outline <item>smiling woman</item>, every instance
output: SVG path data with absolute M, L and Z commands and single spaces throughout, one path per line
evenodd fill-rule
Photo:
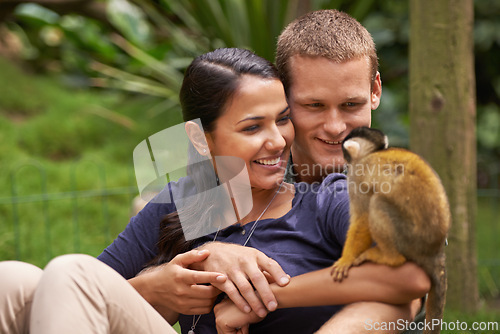
M 279 80 L 264 80 L 256 76 L 244 75 L 241 79 L 238 89 L 223 115 L 218 120 L 215 130 L 207 134 L 208 145 L 213 156 L 236 156 L 242 158 L 246 163 L 252 187 L 266 189 L 273 189 L 282 182 L 294 136 L 293 126 L 289 116 L 290 112 L 287 105 L 282 84 Z

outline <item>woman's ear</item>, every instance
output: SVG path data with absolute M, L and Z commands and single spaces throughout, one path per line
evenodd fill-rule
M 210 151 L 206 139 L 205 134 L 198 124 L 192 121 L 187 121 L 185 124 L 185 130 L 189 138 L 193 145 L 200 155 L 205 156 L 210 156 Z

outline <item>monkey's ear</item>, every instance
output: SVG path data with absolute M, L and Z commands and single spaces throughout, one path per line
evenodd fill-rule
M 389 144 L 388 138 L 385 134 L 384 136 L 384 149 L 387 149 Z
M 345 149 L 349 154 L 351 158 L 351 160 L 359 158 L 361 147 L 359 143 L 358 142 L 351 139 L 344 142 L 343 145 Z

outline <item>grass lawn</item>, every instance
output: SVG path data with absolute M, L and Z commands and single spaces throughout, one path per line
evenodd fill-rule
M 155 110 L 156 102 L 144 97 L 128 96 L 118 92 L 64 87 L 60 79 L 28 74 L 0 57 L 0 162 L 0 260 L 19 257 L 23 260 L 43 267 L 52 256 L 72 252 L 83 252 L 97 256 L 123 228 L 129 221 L 131 200 L 137 193 L 132 158 L 132 152 L 136 145 L 152 134 L 181 121 L 180 111 L 176 113 L 159 113 Z M 20 197 L 19 203 L 12 203 L 10 197 L 14 194 Z M 46 201 L 39 201 L 44 193 L 52 196 Z M 14 245 L 16 238 L 21 246 L 17 251 Z

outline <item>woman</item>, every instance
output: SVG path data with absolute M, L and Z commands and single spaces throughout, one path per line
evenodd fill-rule
M 197 140 L 200 129 L 192 123 L 185 124 L 198 154 L 211 157 L 229 155 L 242 158 L 246 165 L 252 190 L 253 209 L 235 225 L 198 239 L 186 245 L 180 237 L 174 248 L 169 241 L 161 250 L 169 264 L 163 265 L 165 278 L 186 277 L 178 274 L 191 264 L 201 263 L 210 255 L 208 251 L 180 253 L 209 241 L 230 242 L 259 249 L 279 262 L 284 271 L 293 276 L 330 266 L 340 255 L 348 223 L 348 203 L 344 175 L 330 175 L 322 184 L 304 189 L 304 185 L 290 185 L 282 182 L 285 166 L 293 136 L 293 130 L 283 89 L 276 72 L 271 64 L 246 50 L 234 49 L 221 49 L 196 58 L 187 70 L 180 96 L 185 121 L 201 118 L 206 142 Z M 47 266 L 35 291 L 30 324 L 32 333 L 101 332 L 146 332 L 151 333 L 172 331 L 167 321 L 174 323 L 178 316 L 177 310 L 155 302 L 155 297 L 147 294 L 150 283 L 146 288 L 140 275 L 130 280 L 130 284 L 113 270 L 92 258 L 84 256 L 66 256 L 55 259 Z M 361 300 L 379 300 L 396 303 L 410 300 L 419 296 L 398 294 L 398 281 L 385 278 L 384 285 L 394 289 L 394 294 L 374 291 L 372 285 L 364 290 L 358 281 L 351 285 L 345 282 L 341 289 L 326 278 L 325 269 L 293 279 L 289 287 L 282 288 L 281 306 L 301 306 L 338 304 Z M 211 286 L 196 284 L 189 286 L 196 291 L 192 295 L 201 296 L 192 303 L 188 314 L 179 316 L 183 333 L 215 333 L 214 313 L 206 315 L 220 291 L 215 286 L 227 292 L 224 287 L 227 277 L 216 272 L 196 272 L 196 283 L 211 283 Z M 250 328 L 257 332 L 285 332 L 306 333 L 316 331 L 339 307 L 325 306 L 280 310 L 271 313 L 261 322 Z M 100 259 L 107 263 L 113 262 L 110 258 L 117 257 L 125 272 L 138 263 L 141 268 L 148 262 L 141 253 L 135 258 L 134 252 L 128 249 L 128 258 L 112 247 Z M 119 239 L 137 238 L 132 242 L 138 245 L 151 244 L 151 240 L 140 233 L 151 234 L 143 225 L 129 227 Z M 320 282 L 332 289 L 327 299 L 323 293 L 313 293 L 318 286 L 310 286 L 310 282 Z M 157 216 L 172 212 L 172 208 L 149 207 L 142 215 L 156 211 Z M 162 232 L 168 237 L 169 226 L 176 225 L 175 217 L 169 216 Z M 286 291 L 299 291 L 300 299 L 291 300 L 286 298 Z M 158 240 L 158 221 L 151 222 L 154 239 Z M 274 310 L 279 305 L 269 305 L 268 310 Z M 30 295 L 29 290 L 24 301 L 29 303 Z

